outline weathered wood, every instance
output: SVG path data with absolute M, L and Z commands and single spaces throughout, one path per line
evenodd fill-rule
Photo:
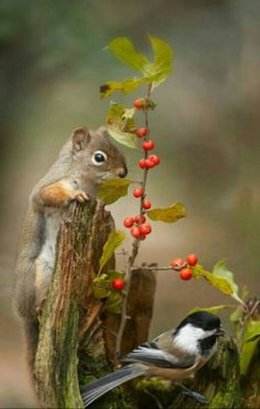
M 149 330 L 152 318 L 156 285 L 155 272 L 144 268 L 137 269 L 132 272 L 131 284 L 129 294 L 127 312 L 128 319 L 122 340 L 121 349 L 123 355 L 129 352 L 134 348 L 147 340 L 149 336 Z M 115 355 L 115 334 L 117 334 L 120 322 L 120 316 L 113 314 L 104 314 L 104 337 L 107 355 L 109 360 L 113 362 Z
M 40 335 L 35 365 L 36 392 L 43 407 L 82 408 L 82 403 L 79 392 L 77 368 L 78 359 L 77 354 L 79 340 L 84 338 L 86 334 L 90 332 L 92 327 L 97 324 L 99 312 L 103 303 L 92 296 L 91 289 L 91 283 L 98 270 L 98 264 L 102 251 L 103 246 L 113 225 L 111 215 L 106 212 L 101 204 L 93 200 L 86 205 L 72 204 L 69 210 L 68 217 L 62 223 L 57 251 L 56 265 L 53 277 L 40 321 Z
M 99 269 L 99 260 L 101 256 L 103 246 L 110 232 L 114 227 L 113 219 L 109 213 L 105 211 L 101 203 L 93 200 L 84 205 L 75 203 L 70 206 L 69 212 L 61 227 L 57 248 L 57 257 L 55 269 L 40 321 L 40 335 L 35 364 L 36 391 L 41 406 L 45 408 L 56 407 L 65 408 L 83 408 L 79 385 L 92 381 L 113 370 L 109 362 L 114 360 L 115 340 L 114 332 L 118 327 L 120 315 L 103 312 L 104 301 L 97 300 L 92 294 L 91 285 Z M 155 288 L 155 277 L 151 271 L 143 269 L 134 272 L 130 292 L 128 314 L 133 318 L 128 322 L 123 341 L 123 353 L 147 339 L 152 314 Z M 133 409 L 135 406 L 121 388 L 117 388 L 94 404 L 92 408 Z M 115 267 L 113 258 L 107 267 L 112 269 Z

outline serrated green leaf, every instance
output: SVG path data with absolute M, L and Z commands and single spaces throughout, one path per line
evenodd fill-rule
M 198 279 L 202 277 L 204 277 L 212 286 L 217 288 L 218 289 L 226 295 L 232 295 L 233 291 L 232 287 L 229 282 L 229 281 L 222 277 L 219 277 L 214 275 L 210 272 L 204 269 L 201 265 L 197 264 L 196 266 L 192 268 L 193 276 L 193 278 Z
M 100 97 L 103 98 L 107 97 L 111 95 L 115 92 L 120 92 L 124 94 L 130 93 L 131 92 L 138 88 L 141 84 L 148 82 L 146 78 L 145 77 L 142 77 L 138 78 L 128 78 L 124 80 L 119 82 L 113 81 L 109 81 L 104 84 L 100 86 Z
M 168 43 L 158 38 L 152 37 L 150 34 L 148 37 L 153 49 L 154 57 L 154 63 L 150 64 L 145 70 L 149 70 L 149 79 L 153 81 L 153 86 L 157 86 L 162 82 L 169 76 L 172 71 L 173 53 L 172 49 Z
M 219 306 L 205 307 L 203 308 L 199 307 L 195 307 L 190 310 L 189 313 L 197 312 L 198 311 L 204 311 L 209 312 L 214 314 L 223 309 L 235 307 L 232 305 L 217 305 Z
M 129 108 L 122 104 L 111 103 L 106 120 L 107 128 L 110 134 L 115 140 L 123 145 L 127 146 L 130 148 L 136 149 L 138 147 L 136 135 L 133 133 L 136 128 L 135 122 L 132 115 L 131 117 L 130 113 L 134 113 Z
M 127 195 L 129 186 L 134 182 L 133 180 L 129 179 L 108 179 L 101 184 L 98 191 L 97 196 L 101 199 L 107 204 L 111 204 L 115 202 L 120 198 Z
M 101 256 L 99 264 L 100 265 L 99 269 L 99 273 L 101 271 L 104 266 L 110 259 L 113 255 L 115 251 L 122 243 L 125 239 L 126 235 L 123 231 L 119 230 L 113 230 L 109 235 L 108 239 L 103 248 L 102 256 Z
M 146 213 L 149 218 L 154 221 L 162 221 L 167 223 L 171 223 L 175 222 L 181 218 L 185 217 L 187 213 L 185 208 L 183 204 L 179 202 L 177 202 L 173 204 L 166 208 L 155 208 L 148 211 Z
M 118 37 L 113 40 L 107 47 L 114 54 L 117 59 L 131 68 L 141 72 L 145 72 L 145 67 L 149 62 L 146 56 L 142 54 L 137 52 L 132 42 L 128 38 L 124 37 Z
M 119 292 L 111 292 L 111 293 L 107 300 L 106 301 L 105 307 L 107 311 L 115 314 L 119 314 L 121 313 L 121 309 L 123 298 L 122 294 Z

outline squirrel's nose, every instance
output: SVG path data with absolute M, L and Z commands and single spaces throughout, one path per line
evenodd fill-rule
M 127 174 L 128 171 L 126 166 L 122 167 L 124 168 L 119 168 L 117 172 L 117 174 L 120 178 L 124 178 Z

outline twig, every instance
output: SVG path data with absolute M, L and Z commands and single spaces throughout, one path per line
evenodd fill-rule
M 118 360 L 121 354 L 121 348 L 122 340 L 127 320 L 129 319 L 127 313 L 128 297 L 130 289 L 133 267 L 135 261 L 138 254 L 139 249 L 140 245 L 140 239 L 134 239 L 132 247 L 132 252 L 128 259 L 126 269 L 126 274 L 127 278 L 125 290 L 125 296 L 123 300 L 121 313 L 121 317 L 118 331 L 116 339 L 115 354 L 116 361 Z M 145 168 L 143 174 L 143 179 L 141 183 L 142 187 L 144 191 L 144 195 L 140 199 L 140 211 L 139 209 L 140 220 L 142 220 L 142 216 L 144 216 L 144 210 L 142 205 L 145 195 L 145 191 L 147 180 L 148 172 L 148 168 Z M 145 105 L 144 110 L 145 122 L 145 126 L 149 131 L 149 123 L 148 112 L 149 108 Z M 150 98 L 152 88 L 152 84 L 149 84 L 146 96 L 146 101 Z M 144 150 L 144 156 L 146 160 L 148 156 L 148 151 Z M 144 140 L 147 140 L 147 136 L 145 136 Z

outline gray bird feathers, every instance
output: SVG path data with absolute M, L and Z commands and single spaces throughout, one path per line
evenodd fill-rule
M 112 373 L 107 375 L 102 378 L 91 384 L 85 385 L 81 390 L 82 399 L 85 407 L 89 406 L 91 403 L 103 395 L 116 387 L 145 373 L 146 369 L 144 365 L 135 363 L 137 364 L 131 364 L 123 367 Z

